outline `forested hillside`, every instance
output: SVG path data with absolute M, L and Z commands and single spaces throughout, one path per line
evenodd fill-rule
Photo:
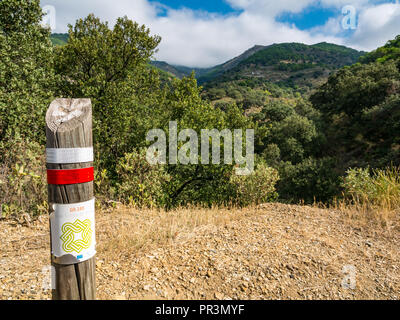
M 330 78 L 328 82 L 318 89 L 311 99 L 313 106 L 321 112 L 323 123 L 322 130 L 326 133 L 327 143 L 324 152 L 331 155 L 340 154 L 338 158 L 341 167 L 360 166 L 384 167 L 391 164 L 400 166 L 400 35 L 395 40 L 391 41 L 386 45 L 363 57 L 360 62 L 350 67 L 346 67 Z
M 305 81 L 312 73 L 312 78 L 320 81 L 325 80 L 331 71 L 339 69 L 341 67 L 355 63 L 364 52 L 359 52 L 353 49 L 333 44 L 325 43 L 321 43 L 310 46 L 298 43 L 286 43 L 267 46 L 257 45 L 249 49 L 242 54 L 220 65 L 207 68 L 195 68 L 178 65 L 171 65 L 164 61 L 151 60 L 150 64 L 178 78 L 188 77 L 194 72 L 199 84 L 211 87 L 217 86 L 221 83 L 239 79 L 254 79 L 261 78 L 265 81 L 272 82 L 276 82 L 280 85 L 293 87 L 298 84 L 302 87 L 306 86 L 311 87 L 315 86 L 315 81 Z M 52 34 L 51 39 L 54 45 L 63 45 L 67 43 L 68 39 L 68 34 Z
M 267 47 L 257 46 L 251 50 L 251 54 L 247 53 L 226 64 L 214 68 L 204 76 L 199 77 L 199 82 L 204 84 L 206 91 L 206 97 L 213 101 L 232 99 L 239 103 L 244 103 L 244 107 L 261 107 L 262 99 L 266 92 L 274 91 L 277 87 L 285 91 L 296 92 L 306 94 L 324 83 L 333 72 L 344 66 L 354 64 L 364 53 L 345 47 L 326 43 L 322 43 L 310 46 L 298 43 L 285 43 L 272 45 Z
M 60 46 L 65 45 L 68 41 L 68 34 L 64 34 L 60 33 L 58 34 L 56 33 L 51 35 L 51 43 L 52 41 L 53 45 Z
M 400 83 L 399 36 L 395 41 L 390 41 L 386 46 L 362 57 L 359 63 L 345 67 L 331 75 L 325 84 L 316 88 L 311 97 L 283 98 L 270 96 L 259 111 L 255 112 L 252 117 L 266 132 L 258 150 L 268 162 L 279 170 L 281 179 L 279 183 L 278 192 L 285 199 L 305 200 L 310 202 L 314 199 L 326 201 L 340 196 L 344 189 L 349 188 L 354 192 L 364 189 L 366 197 L 378 198 L 379 188 L 385 189 L 384 185 L 393 187 L 394 194 L 398 194 L 398 171 L 392 169 L 400 164 L 400 146 L 399 142 L 400 104 L 399 95 Z M 383 169 L 392 166 L 389 177 L 382 178 L 380 187 L 372 185 L 378 181 L 369 181 L 370 169 L 375 168 Z M 350 168 L 365 168 L 358 171 L 346 171 Z M 347 173 L 352 180 L 342 179 Z

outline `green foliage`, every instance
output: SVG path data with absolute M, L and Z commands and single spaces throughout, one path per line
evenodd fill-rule
M 56 55 L 56 71 L 62 78 L 59 84 L 59 94 L 68 97 L 91 97 L 94 110 L 94 139 L 97 145 L 96 149 L 101 156 L 98 164 L 100 169 L 107 168 L 111 174 L 115 174 L 115 167 L 117 159 L 132 151 L 133 147 L 139 147 L 144 145 L 145 132 L 152 126 L 152 120 L 156 115 L 151 108 L 158 103 L 158 98 L 162 98 L 158 73 L 153 69 L 147 67 L 148 60 L 152 55 L 160 40 L 157 36 L 153 37 L 149 35 L 149 30 L 125 18 L 119 18 L 112 30 L 107 27 L 109 26 L 90 14 L 87 18 L 78 20 L 75 26 L 69 26 L 69 40 L 65 46 L 57 48 Z
M 67 45 L 57 49 L 56 70 L 62 74 L 64 80 L 61 84 L 61 91 L 77 96 L 90 96 L 96 100 L 102 100 L 109 90 L 113 90 L 116 84 L 125 85 L 129 77 L 141 70 L 139 66 L 146 64 L 160 41 L 160 37 L 150 37 L 150 31 L 144 26 L 140 26 L 125 17 L 118 19 L 113 29 L 109 29 L 107 23 L 101 21 L 93 15 L 89 15 L 87 18 L 78 20 L 75 26 L 69 25 L 69 39 Z
M 138 207 L 159 207 L 165 205 L 165 195 L 164 190 L 165 184 L 170 182 L 171 177 L 167 174 L 165 166 L 161 165 L 153 166 L 148 163 L 146 159 L 146 149 L 142 148 L 140 150 L 127 154 L 118 162 L 116 170 L 118 179 L 115 186 L 115 192 L 118 200 L 124 203 Z
M 278 171 L 272 168 L 267 166 L 264 162 L 260 162 L 253 174 L 246 176 L 240 176 L 232 175 L 231 182 L 234 186 L 234 190 L 235 198 L 231 200 L 235 204 L 242 207 L 252 205 L 257 205 L 263 203 L 274 201 L 277 199 L 278 195 L 276 191 L 275 186 L 279 179 Z
M 393 40 L 388 41 L 386 45 L 377 49 L 376 50 L 361 57 L 359 61 L 362 63 L 366 64 L 376 62 L 381 62 L 381 63 L 385 62 L 389 60 L 398 60 L 400 57 L 400 35 L 399 35 Z
M 283 100 L 273 100 L 268 103 L 256 117 L 265 127 L 270 128 L 267 135 L 263 139 L 263 144 L 266 149 L 272 145 L 278 147 L 279 151 L 274 152 L 274 154 L 280 153 L 280 160 L 285 161 L 289 161 L 295 163 L 301 162 L 306 157 L 311 156 L 310 147 L 314 140 L 318 137 L 316 125 L 313 119 L 308 119 L 308 113 L 312 114 L 312 108 L 305 112 L 301 107 L 296 108 L 296 106 Z M 300 98 L 298 105 L 305 105 Z M 262 146 L 258 151 L 264 153 Z M 267 161 L 271 160 L 276 162 L 275 156 L 273 160 L 266 158 Z M 304 115 L 297 113 L 298 111 L 302 111 Z M 265 155 L 269 154 L 269 150 Z
M 255 117 L 266 130 L 261 144 L 257 145 L 257 150 L 264 158 L 268 164 L 279 171 L 280 180 L 277 186 L 277 191 L 282 200 L 298 202 L 302 200 L 310 204 L 316 199 L 320 201 L 327 201 L 336 195 L 339 189 L 338 184 L 338 175 L 335 171 L 334 160 L 327 158 L 319 159 L 318 151 L 322 148 L 319 144 L 324 142 L 323 135 L 319 132 L 320 118 L 320 113 L 313 108 L 311 104 L 304 100 L 288 101 L 284 99 L 275 99 L 267 103 L 259 114 Z
M 0 141 L 0 200 L 2 217 L 16 217 L 27 216 L 28 218 L 47 213 L 47 189 L 46 172 L 44 156 L 44 147 L 37 142 L 28 139 L 24 139 L 18 134 L 11 139 Z
M 280 122 L 289 117 L 295 114 L 295 110 L 294 110 L 293 106 L 281 100 L 271 100 L 264 106 L 261 112 L 262 116 L 263 116 L 262 120 L 264 121 L 271 122 Z
M 68 34 L 56 33 L 55 34 L 51 34 L 51 41 L 53 45 L 57 46 L 61 46 L 65 45 L 68 41 L 69 36 Z
M 307 69 L 313 68 L 316 66 L 312 63 L 279 63 L 276 67 L 277 70 L 284 71 L 295 72 Z
M 252 107 L 256 107 L 265 105 L 267 95 L 264 91 L 260 90 L 256 90 L 252 89 L 254 90 L 248 90 L 248 91 L 243 97 L 242 104 L 244 109 L 248 109 Z
M 24 137 L 44 143 L 44 128 L 43 121 L 47 107 L 53 95 L 54 72 L 52 68 L 53 64 L 53 54 L 49 30 L 42 28 L 40 24 L 43 13 L 39 5 L 39 1 L 32 1 L 2 0 L 0 4 L 0 141 L 19 133 Z
M 395 61 L 391 60 L 383 63 L 378 62 L 367 64 L 358 64 L 349 68 L 345 68 L 330 78 L 328 82 L 317 91 L 311 98 L 313 105 L 322 112 L 327 139 L 326 150 L 329 154 L 340 153 L 342 160 L 342 167 L 364 166 L 368 164 L 374 167 L 380 167 L 387 166 L 392 162 L 396 165 L 400 164 L 399 155 L 400 137 L 399 132 L 400 110 L 400 73 Z
M 358 115 L 368 108 L 384 102 L 388 95 L 396 93 L 399 87 L 399 70 L 394 62 L 392 61 L 382 64 L 374 63 L 376 64 L 362 65 L 358 64 L 351 67 L 345 67 L 336 74 L 329 78 L 329 81 L 318 90 L 311 98 L 314 106 L 328 114 L 336 114 L 343 112 L 351 116 Z
M 355 63 L 363 53 L 346 47 L 325 43 L 310 46 L 298 43 L 284 43 L 263 47 L 257 46 L 247 51 L 240 56 L 210 70 L 199 77 L 199 82 L 204 84 L 205 90 L 204 96 L 213 101 L 213 95 L 207 93 L 217 88 L 226 90 L 226 95 L 234 99 L 238 105 L 243 103 L 252 90 L 259 89 L 263 91 L 268 90 L 274 98 L 293 95 L 294 91 L 303 94 L 309 94 L 315 86 L 326 80 L 329 73 L 341 67 Z M 237 89 L 241 87 L 239 98 L 231 89 Z M 262 106 L 258 100 L 257 106 Z
M 284 162 L 280 164 L 279 172 L 281 179 L 277 187 L 281 199 L 283 199 L 287 201 L 296 202 L 304 201 L 305 203 L 322 202 L 329 202 L 340 193 L 340 176 L 336 170 L 336 163 L 335 159 L 329 158 L 316 159 L 314 158 L 308 158 L 297 164 L 293 164 L 289 162 Z
M 68 44 L 57 49 L 57 58 L 56 69 L 62 78 L 58 89 L 64 96 L 79 97 L 91 96 L 94 109 L 94 139 L 96 143 L 98 172 L 99 177 L 111 185 L 110 195 L 125 202 L 130 201 L 137 205 L 165 204 L 169 207 L 190 203 L 211 205 L 217 201 L 225 201 L 214 192 L 229 176 L 233 166 L 209 166 L 199 165 L 179 166 L 169 165 L 164 169 L 171 178 L 169 183 L 165 184 L 163 196 L 156 201 L 155 191 L 147 188 L 141 181 L 142 190 L 134 189 L 132 184 L 127 180 L 131 173 L 124 164 L 130 161 L 137 161 L 134 150 L 148 146 L 145 138 L 148 131 L 155 128 L 163 129 L 168 133 L 170 121 L 177 121 L 179 130 L 190 128 L 199 133 L 204 129 L 245 128 L 252 124 L 232 105 L 224 112 L 203 101 L 194 76 L 162 83 L 158 72 L 152 68 L 148 68 L 148 62 L 160 40 L 157 36 L 151 37 L 148 29 L 125 18 L 120 18 L 112 30 L 92 14 L 85 19 L 78 20 L 75 26 L 70 26 Z M 142 179 L 154 180 L 153 176 Z M 158 184 L 154 182 L 154 186 L 159 190 Z
M 220 88 L 213 88 L 209 90 L 207 94 L 208 94 L 208 97 L 212 100 L 217 100 L 222 98 L 226 96 L 226 93 L 224 89 Z
M 238 105 L 243 107 L 243 109 L 249 109 L 253 107 L 263 107 L 266 103 L 268 98 L 277 98 L 286 97 L 290 98 L 294 96 L 293 91 L 287 88 L 284 88 L 272 83 L 250 78 L 241 78 L 241 80 L 224 82 L 219 82 L 207 84 L 202 93 L 202 96 L 208 100 L 213 101 L 217 101 L 224 98 L 230 98 Z
M 321 44 L 312 46 L 308 46 L 304 44 L 296 43 L 284 43 L 282 44 L 276 44 L 259 51 L 241 63 L 241 65 L 245 64 L 266 65 L 274 65 L 283 61 L 300 62 L 305 65 L 315 63 L 319 63 L 336 68 L 353 63 L 363 54 L 353 49 L 338 46 L 330 44 Z
M 317 48 L 332 53 L 332 52 L 336 52 L 342 54 L 350 55 L 354 58 L 356 58 L 365 53 L 366 52 L 359 52 L 353 49 L 343 46 L 335 44 L 323 42 L 311 46 L 314 48 Z
M 161 127 L 165 132 L 169 132 L 168 126 L 170 119 L 176 119 L 178 126 L 178 131 L 188 128 L 192 129 L 200 135 L 202 129 L 213 129 L 222 130 L 227 128 L 232 129 L 243 129 L 252 128 L 253 124 L 247 119 L 235 105 L 227 105 L 225 111 L 213 107 L 211 104 L 203 102 L 200 96 L 200 91 L 193 76 L 190 78 L 185 78 L 181 80 L 173 80 L 170 89 L 167 94 L 165 104 L 163 108 L 164 123 Z M 168 186 L 167 192 L 169 196 L 169 207 L 190 203 L 211 206 L 216 203 L 222 203 L 227 201 L 227 196 L 225 191 L 226 183 L 229 179 L 232 172 L 232 165 L 199 165 L 169 165 L 168 171 L 172 178 Z M 223 159 L 223 146 L 224 140 L 220 139 L 221 151 L 221 159 Z

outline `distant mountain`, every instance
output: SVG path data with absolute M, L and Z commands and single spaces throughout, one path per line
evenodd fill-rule
M 351 65 L 357 62 L 365 53 L 347 47 L 326 43 L 321 43 L 313 45 L 307 45 L 299 43 L 284 43 L 267 46 L 256 46 L 250 49 L 241 55 L 223 64 L 215 67 L 203 75 L 198 77 L 198 81 L 202 84 L 212 82 L 216 82 L 237 80 L 241 78 L 256 78 L 275 83 L 284 84 L 288 86 L 313 86 L 317 82 L 321 82 L 322 79 L 326 80 L 331 72 L 347 65 Z
M 256 45 L 239 56 L 232 59 L 220 65 L 204 70 L 202 74 L 198 74 L 196 75 L 198 79 L 199 83 L 204 83 L 209 81 L 221 75 L 225 72 L 231 70 L 243 61 L 255 54 L 259 51 L 265 49 L 265 47 L 264 46 Z
M 69 36 L 68 34 L 59 33 L 55 33 L 50 35 L 52 36 L 50 37 L 53 44 L 53 45 L 57 46 L 61 46 L 67 43 Z
M 249 78 L 257 79 L 258 82 L 265 81 L 288 87 L 292 87 L 311 88 L 324 82 L 332 72 L 344 66 L 354 64 L 366 52 L 362 52 L 346 47 L 324 42 L 313 45 L 307 45 L 299 43 L 289 43 L 275 44 L 268 46 L 257 45 L 249 49 L 242 54 L 222 64 L 209 68 L 194 68 L 169 64 L 163 61 L 151 61 L 150 64 L 166 73 L 165 75 L 180 78 L 189 76 L 194 71 L 199 84 L 209 86 L 215 86 L 216 83 L 226 82 Z M 66 44 L 68 40 L 68 34 L 63 34 L 60 33 L 51 35 L 51 40 L 54 45 L 58 46 Z
M 182 79 L 180 78 L 186 77 L 190 75 L 192 71 L 192 69 L 184 67 L 179 67 L 171 65 L 163 61 L 151 61 L 150 64 L 157 68 L 162 70 L 173 76 Z
M 181 78 L 190 76 L 192 72 L 195 72 L 195 75 L 197 78 L 202 76 L 211 70 L 213 68 L 193 68 L 184 66 L 174 65 L 169 64 L 163 61 L 151 61 L 150 63 L 154 66 L 176 77 L 181 79 Z

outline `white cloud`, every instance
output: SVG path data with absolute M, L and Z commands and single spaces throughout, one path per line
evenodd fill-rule
M 125 15 L 149 27 L 152 33 L 160 35 L 162 39 L 156 58 L 174 64 L 203 67 L 219 64 L 238 55 L 256 44 L 265 45 L 284 42 L 301 42 L 310 44 L 322 41 L 334 42 L 364 49 L 372 49 L 394 37 L 399 29 L 398 9 L 392 10 L 395 5 L 374 5 L 367 0 L 282 0 L 278 1 L 258 0 L 227 0 L 233 7 L 242 10 L 238 15 L 221 15 L 184 9 L 176 10 L 145 0 L 87 0 L 83 1 L 73 0 L 41 0 L 42 7 L 47 4 L 54 5 L 57 11 L 57 27 L 56 32 L 65 32 L 67 23 L 74 23 L 76 19 L 86 16 L 92 12 L 112 25 L 117 17 Z M 321 6 L 340 8 L 345 5 L 352 4 L 359 10 L 359 28 L 349 39 L 342 36 L 340 26 L 340 16 L 336 19 L 330 19 L 325 26 L 303 31 L 298 29 L 293 25 L 275 22 L 275 17 L 285 11 L 298 13 L 314 3 Z M 165 16 L 158 16 L 158 12 L 162 8 L 167 11 Z
M 358 27 L 356 31 L 352 37 L 346 40 L 347 45 L 348 44 L 364 50 L 372 50 L 385 44 L 388 40 L 393 39 L 400 34 L 400 4 L 384 4 L 367 8 L 360 13 Z

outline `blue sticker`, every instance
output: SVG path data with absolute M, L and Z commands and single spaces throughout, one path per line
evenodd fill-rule
M 80 256 L 77 256 L 78 261 L 79 260 L 83 258 L 83 255 L 78 255 Z

